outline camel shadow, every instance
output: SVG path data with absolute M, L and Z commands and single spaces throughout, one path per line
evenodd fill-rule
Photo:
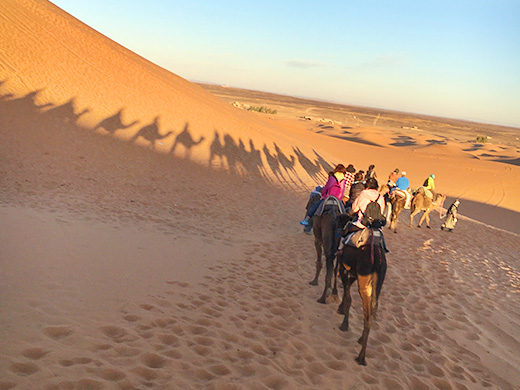
M 116 114 L 103 120 L 94 127 L 94 130 L 101 128 L 105 130 L 109 133 L 113 135 L 116 131 L 129 128 L 140 122 L 138 120 L 134 120 L 134 121 L 126 125 L 123 123 L 122 116 L 123 109 L 120 109 Z
M 191 156 L 192 148 L 197 145 L 201 144 L 205 140 L 205 136 L 201 136 L 198 141 L 195 141 L 192 136 L 189 129 L 189 123 L 185 123 L 183 131 L 176 136 L 172 146 L 169 152 L 170 154 L 174 154 L 178 145 L 182 145 L 184 149 L 184 158 L 188 160 Z
M 155 149 L 155 144 L 156 142 L 168 137 L 169 135 L 173 134 L 173 131 L 169 131 L 164 135 L 161 134 L 159 130 L 159 116 L 156 116 L 150 124 L 143 127 L 139 129 L 129 141 L 129 142 L 133 143 L 140 137 L 145 140 L 149 143 L 149 147 L 153 150 Z
M 90 109 L 86 108 L 78 113 L 76 113 L 74 99 L 70 99 L 70 100 L 63 104 L 59 106 L 55 106 L 51 108 L 44 112 L 45 115 L 49 116 L 67 123 L 77 123 L 78 119 L 83 115 L 90 111 Z

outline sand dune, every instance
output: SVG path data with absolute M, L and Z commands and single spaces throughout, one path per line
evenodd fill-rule
M 451 135 L 378 125 L 366 117 L 363 128 L 342 123 L 321 106 L 280 96 L 278 116 L 248 112 L 121 47 L 44 0 L 6 0 L 0 3 L 0 294 L 0 389 L 382 389 L 515 389 L 520 384 L 518 326 L 520 322 L 520 243 L 517 219 L 503 222 L 499 210 L 519 211 L 519 165 L 488 161 L 482 154 L 514 160 L 517 149 L 510 145 L 475 145 Z M 336 163 L 352 163 L 360 170 L 375 162 L 380 181 L 395 167 L 407 170 L 414 186 L 434 170 L 440 192 L 467 199 L 466 204 L 487 223 L 462 216 L 453 234 L 441 231 L 439 214 L 432 215 L 432 229 L 407 228 L 408 210 L 400 218 L 397 234 L 387 233 L 389 269 L 369 344 L 367 368 L 354 362 L 363 321 L 359 296 L 354 296 L 350 333 L 341 333 L 336 303 L 317 304 L 322 288 L 308 285 L 314 273 L 314 243 L 298 226 L 310 188 L 325 180 L 327 171 Z M 338 122 L 331 124 L 300 119 L 302 109 Z M 261 102 L 261 92 L 252 95 Z

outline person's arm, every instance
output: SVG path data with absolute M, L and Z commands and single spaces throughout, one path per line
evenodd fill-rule
M 331 186 L 330 176 L 327 182 L 321 191 L 321 195 L 324 200 L 328 194 L 329 190 Z

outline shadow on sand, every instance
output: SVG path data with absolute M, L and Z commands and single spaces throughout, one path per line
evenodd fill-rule
M 228 169 L 232 174 L 247 175 L 257 175 L 267 182 L 272 183 L 277 181 L 301 192 L 309 190 L 304 180 L 298 175 L 297 170 L 302 168 L 316 184 L 324 184 L 327 178 L 327 173 L 332 170 L 332 165 L 315 151 L 313 157 L 308 157 L 299 148 L 293 148 L 293 154 L 285 152 L 275 143 L 271 146 L 264 144 L 261 149 L 256 146 L 253 139 L 244 140 L 241 138 L 235 139 L 229 134 L 215 130 L 213 140 L 208 144 L 202 135 L 194 136 L 188 122 L 180 132 L 173 129 L 161 129 L 161 116 L 157 114 L 151 122 L 138 127 L 143 121 L 138 118 L 127 118 L 124 106 L 111 115 L 101 120 L 92 128 L 83 126 L 78 123 L 80 117 L 91 111 L 91 108 L 78 109 L 74 97 L 62 105 L 47 104 L 37 105 L 37 98 L 41 90 L 37 90 L 19 98 L 10 93 L 0 94 L 0 112 L 4 119 L 14 112 L 36 123 L 61 122 L 74 127 L 75 130 L 90 130 L 91 134 L 102 137 L 108 135 L 122 142 L 137 143 L 147 146 L 150 151 L 159 152 L 166 149 L 166 155 L 191 160 L 192 151 L 196 148 L 203 147 L 209 148 L 208 166 L 216 168 Z M 0 89 L 5 82 L 0 82 Z

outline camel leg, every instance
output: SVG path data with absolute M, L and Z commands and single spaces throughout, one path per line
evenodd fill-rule
M 427 228 L 430 228 L 429 224 L 430 220 L 429 217 L 430 210 L 426 210 L 420 220 L 419 224 L 419 228 L 426 219 L 426 224 Z
M 419 213 L 420 210 L 413 210 L 410 215 L 410 222 L 409 226 L 412 227 L 413 221 L 414 216 Z
M 341 303 L 338 308 L 338 314 L 344 314 L 344 318 L 342 323 L 339 328 L 341 331 L 345 332 L 349 330 L 349 314 L 352 301 L 351 295 L 350 293 L 350 289 L 352 285 L 357 279 L 357 278 L 346 273 L 346 275 L 343 281 L 344 290 L 343 299 Z
M 424 216 L 426 220 L 426 224 L 427 228 L 430 228 L 430 219 L 429 215 L 430 211 L 426 211 Z
M 359 355 L 355 360 L 361 365 L 366 365 L 366 351 L 368 339 L 376 304 L 376 294 L 375 287 L 377 283 L 377 275 L 375 272 L 366 276 L 358 275 L 358 280 L 359 292 L 363 303 L 364 323 L 363 332 L 361 338 L 358 340 L 362 346 Z
M 332 277 L 334 272 L 332 264 L 332 262 L 327 259 L 326 262 L 326 270 L 325 285 L 324 290 L 322 295 L 318 300 L 319 303 L 326 304 L 327 298 L 331 295 L 332 291 Z
M 332 293 L 333 296 L 337 297 L 338 296 L 337 279 L 338 281 L 339 270 L 341 266 L 339 259 L 336 256 L 336 262 L 334 268 L 333 284 Z
M 391 217 L 391 221 L 389 227 L 389 229 L 394 231 L 394 233 L 396 233 L 397 217 L 395 214 L 395 213 L 393 210 Z
M 315 239 L 315 246 L 317 255 L 316 264 L 316 271 L 314 279 L 308 284 L 316 286 L 318 285 L 319 276 L 323 266 L 322 261 L 322 246 L 321 241 Z

